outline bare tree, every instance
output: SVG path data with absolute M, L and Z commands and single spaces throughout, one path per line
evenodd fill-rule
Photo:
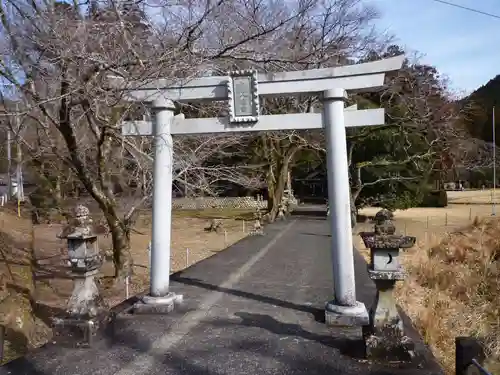
M 263 39 L 255 39 L 236 51 L 219 63 L 224 69 L 254 68 L 263 73 L 329 67 L 352 63 L 363 57 L 370 51 L 383 50 L 391 38 L 377 31 L 374 27 L 374 22 L 378 17 L 377 10 L 357 0 L 334 0 L 325 2 L 311 1 L 311 11 L 303 12 L 271 37 Z M 294 165 L 301 150 L 308 149 L 324 149 L 323 135 L 321 131 L 293 131 L 291 132 L 268 132 L 256 135 L 250 144 L 253 151 L 248 157 L 259 165 L 268 191 L 268 208 L 270 221 L 274 220 L 283 196 L 288 174 Z M 263 113 L 272 114 L 310 112 L 322 109 L 317 97 L 282 97 L 265 99 L 262 103 Z
M 123 77 L 127 80 L 144 81 L 161 77 L 183 82 L 228 59 L 249 59 L 256 47 L 266 45 L 269 51 L 282 34 L 306 15 L 311 18 L 319 3 L 311 0 L 294 2 L 202 1 L 181 1 L 173 5 L 167 2 L 142 10 L 140 2 L 129 4 L 125 7 L 111 1 L 102 3 L 92 2 L 89 7 L 77 4 L 45 2 L 35 3 L 23 0 L 10 0 L 1 4 L 3 31 L 0 44 L 2 64 L 0 74 L 4 80 L 15 87 L 24 104 L 22 114 L 30 128 L 21 142 L 35 160 L 42 164 L 49 162 L 75 177 L 98 204 L 104 215 L 112 237 L 116 276 L 123 277 L 131 271 L 129 239 L 135 205 L 126 209 L 120 206 L 116 193 L 117 188 L 131 178 L 143 180 L 139 204 L 147 199 L 150 143 L 141 139 L 128 140 L 121 138 L 120 123 L 133 108 L 125 106 L 119 92 L 107 88 L 106 77 L 111 74 Z M 178 179 L 208 190 L 211 181 L 230 178 L 234 171 L 229 168 L 212 169 L 201 162 L 215 153 L 205 139 L 193 137 L 177 142 L 176 170 Z M 260 179 L 256 177 L 248 180 L 251 184 Z M 58 184 L 50 184 L 55 191 Z
M 216 58 L 204 63 L 213 73 L 224 73 L 230 69 L 254 68 L 262 73 L 336 66 L 340 64 L 353 63 L 348 58 L 360 58 L 369 51 L 382 49 L 390 38 L 376 32 L 372 24 L 379 16 L 374 8 L 364 6 L 359 0 L 334 0 L 326 2 L 311 0 L 297 6 L 271 2 L 262 2 L 256 4 L 250 20 L 247 12 L 253 7 L 248 4 L 225 3 L 211 14 L 209 28 L 198 27 L 198 32 L 206 34 L 202 45 L 212 51 L 219 51 L 221 47 L 229 45 L 240 35 L 256 35 L 230 50 L 224 49 L 224 54 L 218 53 Z M 275 218 L 283 195 L 288 174 L 295 161 L 298 152 L 306 148 L 317 148 L 322 137 L 321 132 L 276 132 L 230 137 L 235 144 L 247 144 L 253 151 L 248 154 L 245 163 L 238 163 L 239 167 L 189 168 L 190 176 L 194 173 L 205 177 L 214 173 L 222 179 L 251 187 L 261 187 L 265 184 L 268 191 L 268 208 L 271 221 Z M 264 100 L 262 104 L 263 112 L 269 114 L 308 112 L 319 106 L 317 98 L 296 98 L 285 97 Z M 278 19 L 287 20 L 263 36 L 264 26 Z M 207 107 L 196 107 L 186 117 L 206 115 Z M 200 178 L 196 181 L 204 181 L 204 192 L 215 193 L 207 184 L 208 180 Z M 255 174 L 256 168 L 260 171 L 260 177 Z M 218 111 L 211 110 L 212 116 Z M 227 16 L 233 13 L 234 19 Z M 232 154 L 237 154 L 233 147 Z M 218 152 L 223 152 L 221 147 Z

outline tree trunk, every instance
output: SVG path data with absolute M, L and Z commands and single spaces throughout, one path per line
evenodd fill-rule
M 77 176 L 84 187 L 98 204 L 105 217 L 112 237 L 113 249 L 113 258 L 115 270 L 115 276 L 120 280 L 130 275 L 132 270 L 132 260 L 130 252 L 130 245 L 129 224 L 125 218 L 120 220 L 117 212 L 115 208 L 116 204 L 113 195 L 112 187 L 106 173 L 107 172 L 105 163 L 106 159 L 106 155 L 102 154 L 98 157 L 100 187 L 85 166 L 79 154 L 79 148 L 76 136 L 69 122 L 61 122 L 59 129 L 66 142 L 70 155 L 73 166 Z
M 111 215 L 107 215 L 107 222 L 111 233 L 113 248 L 113 260 L 115 271 L 115 277 L 119 280 L 123 280 L 132 273 L 132 259 L 130 249 L 130 235 L 123 227 L 119 220 Z
M 54 195 L 57 202 L 60 202 L 62 198 L 61 180 L 61 176 L 59 174 L 56 178 L 54 189 Z
M 276 217 L 277 217 L 279 204 L 280 204 L 283 197 L 285 185 L 284 181 L 286 181 L 286 172 L 283 167 L 273 173 L 271 178 L 268 178 L 268 209 L 269 221 L 271 222 L 275 221 Z M 277 181 L 274 181 L 275 172 L 278 176 Z M 273 181 L 269 181 L 272 177 Z
M 357 223 L 358 210 L 357 209 L 356 201 L 360 193 L 361 193 L 362 187 L 359 187 L 359 188 L 352 190 L 351 191 L 350 204 L 351 212 L 350 210 L 351 216 L 351 228 L 355 228 L 354 227 Z
M 351 202 L 354 204 L 362 190 L 362 187 L 358 187 L 351 190 Z
M 145 171 L 141 171 L 141 189 L 142 195 L 146 195 L 147 193 L 147 175 Z
M 272 222 L 276 220 L 279 206 L 282 201 L 288 180 L 290 163 L 294 155 L 298 148 L 292 147 L 285 155 L 282 160 L 274 165 L 270 165 L 267 178 L 268 180 L 268 207 L 269 221 Z

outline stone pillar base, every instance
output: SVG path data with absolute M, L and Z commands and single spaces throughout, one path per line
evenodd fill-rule
M 405 336 L 400 337 L 398 336 L 379 335 L 368 332 L 369 327 L 364 327 L 364 337 L 367 359 L 383 361 L 391 361 L 412 362 L 416 359 L 414 344 L 409 337 Z
M 103 312 L 95 317 L 81 318 L 73 316 L 56 317 L 52 319 L 53 336 L 52 341 L 53 343 L 64 347 L 79 348 L 87 348 L 92 346 L 96 339 L 100 337 L 111 321 L 111 317 L 105 312 Z
M 170 291 L 166 296 L 160 297 L 155 297 L 147 295 L 142 297 L 141 301 L 137 302 L 133 307 L 132 312 L 135 314 L 167 314 L 173 311 L 176 304 L 182 303 L 183 297 L 182 295 L 178 295 Z
M 344 306 L 338 305 L 335 301 L 331 301 L 326 304 L 325 309 L 325 321 L 326 325 L 331 326 L 338 326 L 355 327 L 367 325 L 369 322 L 369 318 L 367 310 L 364 304 L 357 301 L 354 306 Z

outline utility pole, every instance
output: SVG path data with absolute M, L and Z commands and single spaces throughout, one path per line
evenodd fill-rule
M 17 136 L 16 143 L 16 176 L 17 190 L 18 206 L 24 199 L 23 179 L 22 172 L 22 157 L 21 138 L 20 134 L 21 128 L 19 117 L 19 105 L 20 104 L 16 103 L 16 109 L 15 120 Z
M 12 196 L 12 185 L 11 170 L 12 166 L 11 147 L 11 131 L 9 125 L 7 128 L 7 157 L 8 161 L 7 178 L 7 182 L 8 186 L 7 189 L 7 193 L 8 195 L 7 200 L 10 200 Z
M 21 143 L 20 134 L 21 127 L 19 119 L 19 105 L 17 102 L 15 106 L 14 126 L 16 134 L 14 141 L 16 142 L 16 155 L 15 159 L 16 163 L 16 176 L 13 180 L 12 161 L 12 134 L 13 132 L 10 125 L 7 128 L 7 156 L 8 164 L 7 177 L 8 189 L 7 187 L 8 200 L 12 199 L 13 193 L 12 185 L 15 180 L 16 184 L 16 197 L 19 207 L 20 202 L 24 200 L 23 178 L 22 173 L 22 150 L 20 146 Z
M 13 185 L 12 150 L 12 138 L 13 128 L 9 118 L 8 123 L 6 130 L 6 140 L 8 168 L 7 171 L 7 196 L 8 194 L 7 200 L 11 199 L 13 195 L 13 188 L 12 183 Z M 12 94 L 13 90 L 12 89 L 12 85 L 4 85 L 4 88 L 6 88 L 8 93 Z M 18 110 L 18 105 L 16 102 L 16 119 L 15 123 L 18 128 L 18 118 L 17 114 Z M 17 185 L 17 190 L 19 190 L 19 185 Z M 4 100 L 4 105 L 6 103 Z
M 495 120 L 495 108 L 493 105 L 492 116 L 492 127 L 493 149 L 493 181 L 492 202 L 492 216 L 496 216 L 496 204 L 495 200 L 496 196 L 496 141 Z

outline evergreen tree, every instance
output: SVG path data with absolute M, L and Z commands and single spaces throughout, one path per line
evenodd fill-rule
M 495 124 L 495 129 L 498 129 L 500 114 L 500 75 L 497 76 L 484 85 L 480 87 L 467 97 L 459 102 L 465 110 L 464 120 L 469 130 L 473 136 L 479 138 L 488 142 L 492 142 L 493 138 L 492 130 L 493 116 L 493 107 L 496 107 L 497 113 Z
M 350 165 L 350 173 L 352 194 L 358 205 L 375 204 L 394 209 L 411 207 L 420 204 L 431 187 L 431 181 L 435 176 L 434 172 L 443 168 L 439 161 L 441 156 L 449 151 L 455 135 L 452 131 L 456 117 L 456 109 L 448 96 L 445 84 L 440 80 L 438 72 L 434 67 L 412 63 L 406 60 L 401 71 L 390 74 L 388 88 L 381 91 L 366 94 L 353 98 L 360 108 L 381 107 L 386 109 L 386 124 L 382 126 L 348 130 L 348 148 L 351 156 Z M 401 54 L 402 50 L 397 46 L 391 46 L 381 55 L 373 52 L 368 55 L 367 60 L 375 60 Z

